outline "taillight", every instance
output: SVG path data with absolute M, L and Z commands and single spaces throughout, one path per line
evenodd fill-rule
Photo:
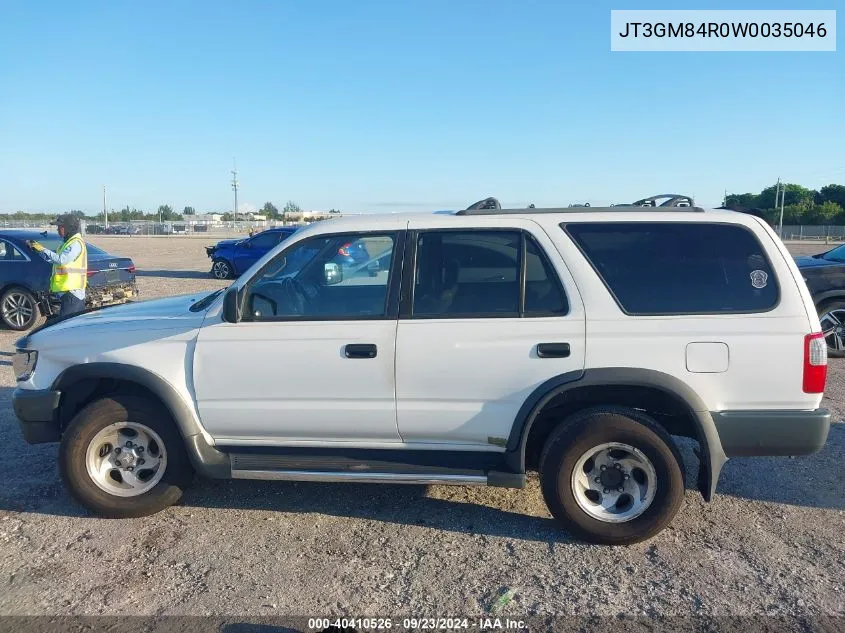
M 127 270 L 128 270 L 129 273 L 133 273 L 133 275 L 136 271 L 136 267 L 134 265 L 130 265 Z
M 96 274 L 99 271 L 93 270 L 87 270 L 87 277 L 90 277 Z
M 827 370 L 827 345 L 823 332 L 805 335 L 804 348 L 803 391 L 807 393 L 818 394 L 824 392 Z

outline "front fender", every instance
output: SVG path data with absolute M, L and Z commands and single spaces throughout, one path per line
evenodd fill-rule
M 68 392 L 79 382 L 86 379 L 119 380 L 138 385 L 146 389 L 156 396 L 169 412 L 183 438 L 194 468 L 202 475 L 217 478 L 228 478 L 231 474 L 228 455 L 216 450 L 206 439 L 192 404 L 189 406 L 172 385 L 159 375 L 137 366 L 110 362 L 95 362 L 71 366 L 62 372 L 52 384 L 51 390 L 61 393 L 59 411 L 66 400 Z

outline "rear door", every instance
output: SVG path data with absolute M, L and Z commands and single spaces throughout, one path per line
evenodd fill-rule
M 442 229 L 442 220 L 411 222 L 409 257 L 406 261 L 397 338 L 396 380 L 398 429 L 405 443 L 445 443 L 501 450 L 522 404 L 537 387 L 554 376 L 583 369 L 585 357 L 585 310 L 566 266 L 546 234 L 531 220 L 474 219 L 474 226 L 460 227 L 461 219 L 453 218 L 456 228 Z

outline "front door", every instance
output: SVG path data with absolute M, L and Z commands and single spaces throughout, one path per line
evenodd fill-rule
M 403 301 L 397 335 L 397 415 L 400 434 L 405 442 L 484 446 L 491 450 L 502 450 L 521 405 L 537 387 L 552 377 L 583 369 L 585 357 L 585 314 L 581 300 L 564 264 L 549 238 L 533 222 L 513 220 L 505 224 L 493 219 L 489 230 L 439 229 L 420 222 L 418 233 L 408 233 L 416 252 L 410 293 L 403 290 Z
M 193 368 L 197 402 L 203 425 L 219 444 L 294 444 L 301 442 L 399 443 L 395 407 L 395 342 L 398 307 L 398 281 L 396 275 L 403 232 L 358 234 L 326 235 L 300 240 L 284 250 L 244 284 L 244 321 L 232 324 L 212 315 L 199 333 Z M 351 261 L 341 251 L 349 243 L 359 242 L 382 267 L 366 261 Z
M 251 238 L 245 240 L 237 246 L 235 253 L 235 259 L 234 264 L 236 273 L 240 275 L 248 269 L 256 262 L 279 243 L 282 233 L 273 231 L 275 232 L 270 232 L 260 233 Z

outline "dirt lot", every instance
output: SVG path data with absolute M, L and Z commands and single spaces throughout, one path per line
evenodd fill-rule
M 836 424 L 822 453 L 797 459 L 733 459 L 725 466 L 716 500 L 708 505 L 692 490 L 672 526 L 650 542 L 626 548 L 594 547 L 574 542 L 555 527 L 542 501 L 535 478 L 525 491 L 480 488 L 392 486 L 265 482 L 199 482 L 187 492 L 181 505 L 148 519 L 109 521 L 87 517 L 65 494 L 56 471 L 56 445 L 29 446 L 22 441 L 9 401 L 14 382 L 11 369 L 5 369 L 0 388 L 0 614 L 106 614 L 395 615 L 427 616 L 487 613 L 502 588 L 513 590 L 513 600 L 497 612 L 504 616 L 531 613 L 571 615 L 845 615 L 845 424 Z M 110 251 L 135 258 L 143 298 L 216 288 L 222 284 L 209 278 L 203 240 L 180 238 L 99 238 L 91 240 Z M 845 417 L 845 361 L 832 360 L 826 404 L 840 421 Z M 15 334 L 0 330 L 0 363 L 9 367 Z M 690 471 L 697 461 L 686 444 L 682 449 Z M 818 252 L 824 245 L 790 247 L 796 252 Z

